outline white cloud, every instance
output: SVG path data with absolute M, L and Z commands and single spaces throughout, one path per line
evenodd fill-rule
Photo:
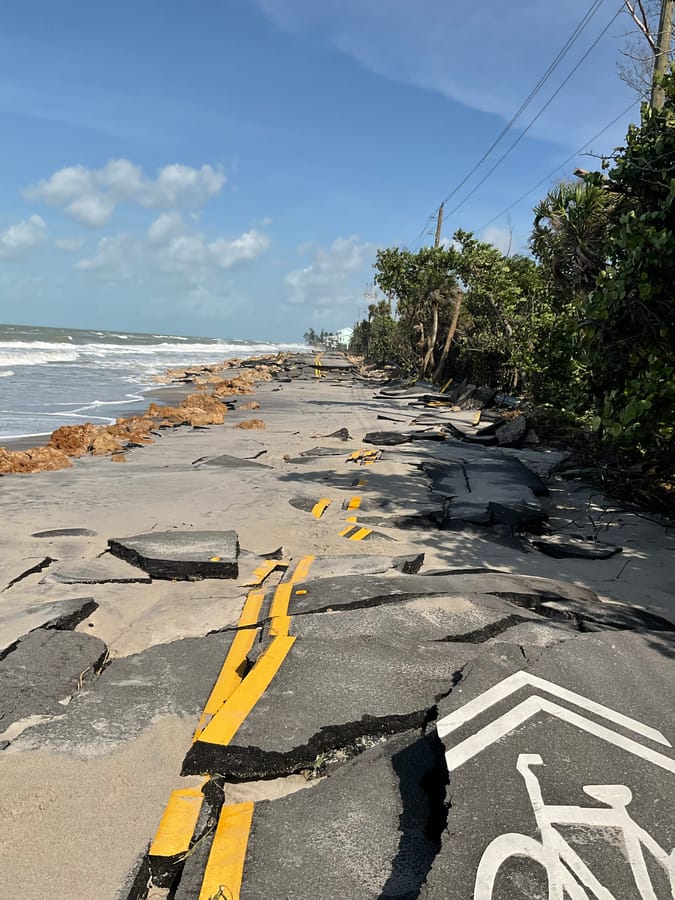
M 64 210 L 74 219 L 81 224 L 93 228 L 100 228 L 109 223 L 114 213 L 116 206 L 116 202 L 110 195 L 99 194 L 86 194 L 78 198 L 67 205 Z
M 78 260 L 76 270 L 95 273 L 98 278 L 107 281 L 128 280 L 138 270 L 158 272 L 190 279 L 190 283 L 207 279 L 224 270 L 229 270 L 259 257 L 270 245 L 270 238 L 262 232 L 250 230 L 233 239 L 219 238 L 210 240 L 202 233 L 190 227 L 178 212 L 161 213 L 151 224 L 146 238 L 137 238 L 125 233 L 104 237 L 99 241 L 94 256 Z
M 95 256 L 82 259 L 77 262 L 75 268 L 80 271 L 87 272 L 94 272 L 100 280 L 110 282 L 124 281 L 129 280 L 133 276 L 136 264 L 139 260 L 141 253 L 141 244 L 131 236 L 125 233 L 121 233 L 117 235 L 103 237 L 98 243 Z
M 177 212 L 173 211 L 160 214 L 152 223 L 148 231 L 148 239 L 153 244 L 161 244 L 184 233 L 187 227 L 181 214 Z
M 63 238 L 61 239 L 55 239 L 54 243 L 57 248 L 65 252 L 75 252 L 79 250 L 85 245 L 85 238 Z
M 45 241 L 47 228 L 45 222 L 40 215 L 32 215 L 27 219 L 11 226 L 4 231 L 0 233 L 0 259 L 13 260 L 24 256 Z
M 290 290 L 288 300 L 290 304 L 327 308 L 351 305 L 355 307 L 361 302 L 362 287 L 357 287 L 354 283 L 356 276 L 364 274 L 364 268 L 374 255 L 375 245 L 362 241 L 358 236 L 354 235 L 348 238 L 336 238 L 328 248 L 319 248 L 314 251 L 311 262 L 308 266 L 287 273 L 284 280 Z
M 200 207 L 221 191 L 227 179 L 221 168 L 205 164 L 198 169 L 178 164 L 169 165 L 159 170 L 154 179 L 145 176 L 140 167 L 125 159 L 110 160 L 101 169 L 89 169 L 81 165 L 61 169 L 24 191 L 26 197 L 62 209 L 79 223 L 92 228 L 101 228 L 110 221 L 119 203 L 128 203 L 154 209 L 191 208 Z
M 269 236 L 261 232 L 250 230 L 231 240 L 220 238 L 211 241 L 203 234 L 195 230 L 188 230 L 183 221 L 167 215 L 158 218 L 150 228 L 150 239 L 157 247 L 157 258 L 160 266 L 170 271 L 186 271 L 192 269 L 213 267 L 226 270 L 255 259 L 267 250 L 270 244 Z

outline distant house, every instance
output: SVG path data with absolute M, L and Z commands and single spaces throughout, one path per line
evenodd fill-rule
M 347 327 L 339 330 L 336 334 L 338 345 L 339 346 L 345 349 L 347 349 L 350 343 L 351 339 L 353 335 L 353 328 Z

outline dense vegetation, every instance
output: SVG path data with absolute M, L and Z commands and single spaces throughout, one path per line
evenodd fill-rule
M 533 403 L 563 409 L 591 427 L 606 453 L 620 453 L 626 465 L 640 463 L 664 479 L 672 476 L 675 464 L 675 77 L 672 73 L 664 80 L 666 100 L 660 111 L 643 104 L 640 125 L 630 126 L 624 146 L 603 163 L 603 171 L 584 175 L 580 181 L 560 183 L 535 207 L 530 256 L 508 256 L 464 231 L 456 232 L 451 247 L 423 248 L 417 253 L 395 247 L 378 251 L 375 266 L 375 282 L 387 299 L 369 306 L 369 317 L 355 326 L 351 349 L 380 364 L 395 363 L 405 374 L 439 382 L 459 376 L 524 396 Z

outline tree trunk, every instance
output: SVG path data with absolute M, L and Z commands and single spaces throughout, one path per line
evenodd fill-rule
M 438 381 L 442 376 L 445 365 L 449 352 L 450 347 L 456 331 L 462 300 L 462 294 L 458 293 L 456 298 L 453 316 L 439 361 L 433 376 L 434 381 Z
M 433 366 L 434 349 L 438 332 L 438 303 L 435 297 L 432 309 L 432 325 L 431 332 L 427 339 L 427 349 L 423 360 L 422 373 L 425 374 L 430 365 Z

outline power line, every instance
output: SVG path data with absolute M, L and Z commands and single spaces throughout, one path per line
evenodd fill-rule
M 446 196 L 442 202 L 446 203 L 461 189 L 487 158 L 492 151 L 512 127 L 542 88 L 589 23 L 602 4 L 605 0 L 595 0 L 593 5 L 581 20 L 545 72 L 511 119 L 479 160 L 451 192 Z
M 623 4 L 615 13 L 607 24 L 578 61 L 559 86 L 519 135 L 496 162 L 472 189 L 448 214 L 450 216 L 457 212 L 476 192 L 488 179 L 523 138 L 569 81 L 594 48 L 604 36 L 619 15 L 623 10 Z
M 513 116 L 478 161 L 448 195 L 443 199 L 443 204 L 452 198 L 466 183 L 488 157 L 494 149 L 513 126 L 538 93 L 582 33 L 602 4 L 605 0 L 594 0 L 593 4 L 580 21 L 559 51 L 557 55 Z M 430 222 L 437 213 L 439 206 L 429 215 L 420 233 L 413 243 L 413 247 L 423 239 Z
M 640 103 L 640 100 L 635 100 L 602 129 L 598 132 L 548 174 L 522 195 L 515 201 L 475 231 L 478 234 L 517 206 L 539 187 L 550 180 L 559 170 L 563 168 L 580 154 L 591 144 L 600 137 L 636 106 Z

